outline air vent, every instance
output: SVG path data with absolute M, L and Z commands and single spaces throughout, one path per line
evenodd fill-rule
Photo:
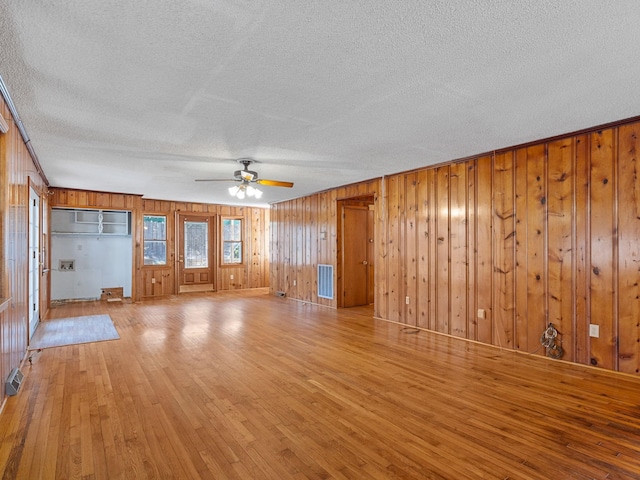
M 334 289 L 333 280 L 333 265 L 329 265 L 320 264 L 318 267 L 318 297 L 323 298 L 329 299 L 333 299 L 333 293 Z
M 24 376 L 22 372 L 16 367 L 11 372 L 6 382 L 5 386 L 6 390 L 5 391 L 7 396 L 12 396 L 17 394 L 23 380 Z

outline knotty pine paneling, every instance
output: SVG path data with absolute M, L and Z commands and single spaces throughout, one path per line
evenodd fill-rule
M 46 196 L 46 183 L 39 173 L 18 130 L 4 99 L 0 96 L 0 113 L 9 125 L 9 131 L 5 134 L 0 134 L 0 236 L 2 243 L 0 250 L 0 298 L 11 298 L 5 311 L 0 317 L 0 379 L 3 386 L 0 395 L 0 405 L 5 401 L 4 381 L 13 368 L 20 366 L 28 348 L 28 240 L 29 188 L 30 184 L 39 194 L 41 199 Z M 41 289 L 46 293 L 46 286 L 41 284 Z M 43 309 L 41 315 L 47 314 Z M 47 236 L 43 233 L 43 241 Z
M 428 194 L 432 190 L 428 185 L 432 171 L 423 170 L 416 173 L 417 181 L 415 190 L 416 206 L 416 252 L 417 263 L 416 267 L 417 285 L 417 296 L 416 300 L 417 308 L 417 316 L 416 325 L 422 328 L 430 328 L 426 320 L 430 317 L 429 313 L 430 303 L 430 291 L 427 287 L 433 283 L 429 281 L 431 255 L 429 250 L 430 220 L 431 217 L 429 211 L 430 204 Z
M 494 235 L 492 240 L 494 261 L 493 265 L 494 287 L 493 298 L 494 328 L 493 343 L 506 348 L 513 348 L 514 341 L 515 287 L 514 277 L 515 269 L 515 225 L 514 202 L 515 198 L 514 189 L 514 152 L 505 152 L 494 156 L 493 213 Z
M 132 233 L 134 254 L 133 289 L 133 300 L 176 294 L 175 244 L 175 222 L 177 213 L 210 213 L 218 218 L 223 215 L 241 217 L 244 221 L 244 247 L 245 263 L 237 266 L 219 266 L 216 271 L 215 290 L 223 290 L 268 287 L 270 278 L 269 268 L 270 214 L 268 209 L 260 208 L 144 199 L 136 195 L 57 188 L 52 188 L 51 207 L 119 209 L 132 211 Z M 145 214 L 167 215 L 167 266 L 143 266 L 143 218 Z
M 467 312 L 468 306 L 466 300 L 468 293 L 468 263 L 467 256 L 468 252 L 467 235 L 468 220 L 467 195 L 467 166 L 463 163 L 457 163 L 450 166 L 449 210 L 451 213 L 449 221 L 450 251 L 450 275 L 449 279 L 451 287 L 449 292 L 450 314 L 451 319 L 449 333 L 455 336 L 466 338 L 468 334 L 468 323 Z
M 467 326 L 468 330 L 466 338 L 475 340 L 477 337 L 477 295 L 474 294 L 478 285 L 476 274 L 477 262 L 473 262 L 473 255 L 477 250 L 477 239 L 476 235 L 477 227 L 476 223 L 477 207 L 476 168 L 475 161 L 466 163 L 467 174 L 466 185 L 467 189 L 466 200 L 466 233 L 467 237 L 466 260 L 467 290 L 465 298 L 469 300 L 465 303 L 467 318 Z
M 388 215 L 388 258 L 389 264 L 386 274 L 388 279 L 387 284 L 389 312 L 389 317 L 404 323 L 404 319 L 405 297 L 400 298 L 402 288 L 401 284 L 405 266 L 401 260 L 401 253 L 403 249 L 401 245 L 401 232 L 405 226 L 401 224 L 402 215 L 401 209 L 404 209 L 404 197 L 403 193 L 404 183 L 404 177 L 400 176 L 394 176 L 389 179 L 388 186 L 388 204 L 389 208 Z
M 575 350 L 575 358 L 569 359 L 587 365 L 590 361 L 589 325 L 591 316 L 591 296 L 589 280 L 590 279 L 589 268 L 591 245 L 589 241 L 590 213 L 585 206 L 589 204 L 590 194 L 590 166 L 588 148 L 588 135 L 579 135 L 574 140 L 574 165 L 576 173 L 576 178 L 574 184 L 575 196 L 573 200 L 575 216 L 573 220 L 574 226 L 573 243 L 575 250 L 575 272 L 573 277 L 575 286 L 575 304 L 573 305 L 575 330 L 575 337 L 571 339 Z M 564 345 L 568 341 L 563 341 Z
M 640 129 L 639 125 L 627 125 L 619 128 L 618 137 L 618 176 L 619 180 L 618 195 L 618 250 L 619 260 L 618 265 L 619 291 L 618 302 L 619 308 L 618 315 L 619 361 L 618 370 L 628 373 L 640 373 L 640 253 L 638 246 L 640 235 L 640 179 L 637 156 L 640 149 L 639 135 Z
M 370 195 L 377 197 L 378 181 L 374 180 L 314 194 L 309 196 L 272 205 L 270 213 L 271 224 L 270 273 L 270 289 L 272 293 L 283 292 L 290 298 L 332 307 L 338 306 L 338 292 L 334 291 L 333 299 L 318 298 L 317 293 L 317 265 L 322 264 L 329 264 L 334 266 L 334 286 L 338 285 L 338 260 L 339 255 L 338 234 L 339 217 L 338 210 L 338 201 Z M 376 216 L 376 232 L 381 231 L 380 218 Z M 376 282 L 378 286 L 377 265 L 375 265 Z M 398 284 L 396 291 L 400 288 Z
M 471 292 L 467 300 L 471 305 L 475 296 L 477 324 L 476 329 L 476 340 L 483 343 L 493 344 L 494 321 L 493 316 L 493 301 L 494 279 L 493 258 L 494 214 L 492 198 L 492 193 L 494 181 L 494 158 L 486 156 L 476 159 L 476 201 L 475 208 L 476 220 L 475 241 L 476 245 L 475 256 L 470 252 L 470 262 L 475 263 L 477 289 Z M 483 315 L 477 314 L 482 309 Z
M 418 187 L 417 182 L 417 172 L 406 175 L 406 201 L 407 205 L 404 222 L 405 228 L 405 233 L 404 248 L 407 253 L 406 264 L 406 269 L 404 277 L 404 291 L 412 291 L 419 292 L 417 285 L 417 268 L 418 264 L 417 259 L 418 252 L 417 247 L 417 209 L 418 209 L 416 192 Z M 409 302 L 406 306 L 406 323 L 412 325 L 418 325 L 418 320 L 417 315 L 419 303 L 419 294 L 412 298 L 409 298 Z
M 617 228 L 617 220 L 615 214 L 615 186 L 616 156 L 615 133 L 613 129 L 594 132 L 590 135 L 591 193 L 590 203 L 591 226 L 590 233 L 591 255 L 590 267 L 591 273 L 590 283 L 591 297 L 591 323 L 599 325 L 599 338 L 591 337 L 591 364 L 613 369 L 616 365 L 617 355 L 615 351 L 617 340 L 617 324 L 613 320 L 615 316 L 615 276 L 617 272 L 615 257 L 615 240 Z
M 548 146 L 547 203 L 547 238 L 548 244 L 547 255 L 548 321 L 563 333 L 562 338 L 570 339 L 574 338 L 575 326 L 573 314 L 575 284 L 574 273 L 576 264 L 572 216 L 575 194 L 574 142 L 569 138 L 551 142 Z M 562 342 L 566 359 L 575 359 L 574 341 Z
M 450 181 L 449 166 L 444 166 L 436 169 L 436 196 L 435 200 L 436 204 L 435 229 L 436 253 L 434 265 L 436 273 L 435 284 L 436 291 L 434 299 L 436 316 L 435 320 L 436 330 L 445 333 L 450 334 L 450 292 L 452 286 L 450 282 L 450 237 L 449 222 L 450 216 L 449 193 Z
M 564 137 L 455 162 L 394 175 L 333 190 L 272 206 L 271 289 L 286 291 L 290 297 L 336 307 L 336 302 L 315 297 L 315 279 L 310 286 L 306 281 L 292 289 L 292 279 L 316 269 L 318 263 L 336 264 L 336 200 L 365 191 L 375 191 L 375 315 L 392 321 L 537 355 L 547 354 L 539 340 L 550 322 L 560 331 L 557 341 L 564 349 L 564 360 L 635 374 L 640 373 L 640 182 L 637 169 L 639 122 Z M 590 337 L 589 324 L 599 325 L 599 337 Z M 319 240 L 322 231 L 327 232 L 327 241 Z

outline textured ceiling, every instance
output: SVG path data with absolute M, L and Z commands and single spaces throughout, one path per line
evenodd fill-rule
M 480 153 L 640 115 L 640 2 L 633 0 L 606 3 L 590 0 L 446 1 L 336 0 L 184 0 L 64 0 L 41 2 L 5 0 L 0 4 L 0 75 L 4 79 L 51 186 L 142 194 L 150 198 L 213 203 L 235 203 L 226 190 L 232 183 L 195 183 L 195 178 L 231 178 L 238 165 L 233 159 L 250 156 L 260 162 L 252 167 L 264 178 L 296 182 L 293 189 L 264 187 L 263 204 L 301 196 L 324 189 Z

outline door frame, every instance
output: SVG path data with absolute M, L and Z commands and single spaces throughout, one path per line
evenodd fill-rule
M 337 242 L 337 283 L 336 287 L 337 299 L 337 308 L 344 308 L 344 287 L 343 276 L 345 262 L 343 245 L 344 237 L 344 227 L 343 218 L 345 206 L 366 206 L 370 209 L 373 209 L 374 217 L 371 227 L 372 228 L 371 237 L 375 241 L 376 217 L 375 213 L 376 205 L 376 195 L 372 193 L 367 195 L 339 199 L 337 202 L 337 231 L 338 235 Z M 369 276 L 369 281 L 367 297 L 370 296 L 375 310 L 375 276 Z M 366 259 L 373 268 L 375 273 L 375 243 L 371 247 L 367 249 L 371 258 Z
M 198 291 L 217 291 L 218 252 L 218 229 L 217 225 L 218 221 L 218 215 L 214 213 L 202 212 L 194 212 L 176 211 L 175 216 L 175 230 L 174 234 L 175 240 L 174 244 L 175 290 L 176 294 Z M 181 241 L 181 235 L 182 221 L 184 217 L 195 217 L 203 219 L 208 219 L 209 227 L 209 266 L 211 278 L 211 289 L 202 290 L 185 288 L 181 289 L 181 255 L 182 246 Z

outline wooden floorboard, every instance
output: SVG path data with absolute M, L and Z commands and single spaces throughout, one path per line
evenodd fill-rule
M 118 341 L 82 344 L 44 350 L 33 355 L 33 366 L 24 365 L 26 378 L 18 395 L 9 399 L 0 418 L 0 477 L 10 479 L 149 479 L 162 478 L 199 479 L 640 479 L 640 378 L 492 348 L 422 331 L 418 333 L 355 311 L 335 310 L 271 296 L 261 289 L 241 292 L 189 294 L 135 304 L 91 302 L 54 306 L 51 317 L 110 314 L 121 337 Z

